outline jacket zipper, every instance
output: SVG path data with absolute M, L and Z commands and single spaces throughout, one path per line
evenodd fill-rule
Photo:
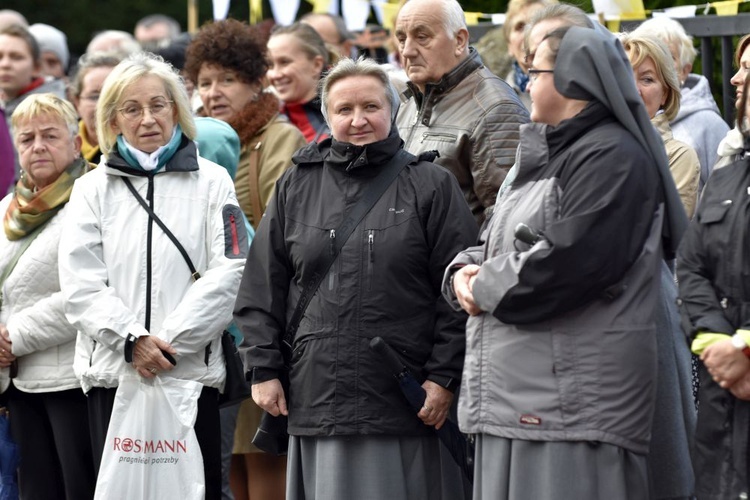
M 367 268 L 368 284 L 368 290 L 372 290 L 372 282 L 374 262 L 374 230 L 369 230 L 368 239 L 368 264 Z
M 424 132 L 421 139 L 421 143 L 430 138 L 434 138 L 445 139 L 452 141 L 456 141 L 458 137 L 452 134 L 432 132 Z
M 329 234 L 330 246 L 330 253 L 332 256 L 335 252 L 335 240 L 336 236 L 335 229 L 331 229 Z M 335 274 L 334 268 L 332 265 L 329 275 L 329 283 L 328 285 L 329 291 L 333 290 Z
M 151 308 L 152 270 L 152 244 L 153 220 L 150 216 L 148 219 L 147 240 L 147 274 L 146 293 L 145 326 L 146 331 L 150 331 Z M 154 195 L 153 176 L 148 176 L 148 183 L 147 198 L 150 208 L 154 211 Z
M 235 217 L 234 214 L 230 214 L 229 218 L 230 222 L 232 242 L 232 249 L 233 255 L 239 255 L 240 251 L 239 249 L 238 236 Z

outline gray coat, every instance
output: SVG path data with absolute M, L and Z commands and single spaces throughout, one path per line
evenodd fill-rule
M 470 318 L 467 324 L 467 347 L 459 404 L 459 420 L 462 431 L 517 439 L 549 441 L 603 441 L 640 453 L 647 453 L 655 391 L 656 357 L 654 306 L 658 298 L 658 272 L 661 254 L 660 235 L 663 209 L 658 203 L 659 181 L 644 149 L 616 122 L 604 107 L 592 102 L 581 114 L 554 130 L 538 124 L 522 126 L 517 179 L 499 203 L 485 235 L 487 243 L 459 254 L 450 267 L 478 263 L 482 268 L 473 287 L 475 301 L 485 313 Z M 514 230 L 521 221 L 545 236 L 532 246 L 517 239 Z M 456 304 L 446 280 L 444 294 Z M 580 131 L 582 135 L 568 148 L 570 138 Z

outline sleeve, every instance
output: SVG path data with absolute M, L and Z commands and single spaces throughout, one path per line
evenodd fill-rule
M 677 147 L 673 148 L 669 153 L 669 163 L 670 171 L 674 180 L 681 200 L 689 219 L 693 217 L 697 203 L 700 178 L 700 163 L 696 152 L 686 144 L 678 143 Z
M 264 209 L 265 209 L 273 193 L 276 182 L 287 168 L 292 165 L 291 158 L 298 149 L 306 145 L 304 137 L 297 127 L 287 123 L 282 122 L 280 126 L 275 127 L 266 134 L 260 160 L 259 185 L 259 196 Z
M 473 179 L 475 193 L 482 204 L 486 208 L 494 205 L 498 191 L 504 180 L 507 173 L 515 162 L 516 152 L 520 138 L 519 129 L 521 125 L 529 122 L 529 113 L 519 102 L 508 100 L 502 100 L 493 105 L 480 119 L 471 136 L 472 151 L 469 160 L 469 166 Z
M 65 313 L 68 320 L 77 330 L 90 337 L 113 351 L 123 352 L 126 337 L 130 333 L 137 337 L 148 334 L 144 327 L 138 323 L 135 315 L 119 297 L 114 289 L 108 285 L 108 276 L 107 267 L 103 260 L 101 224 L 98 202 L 98 187 L 84 177 L 75 183 L 70 199 L 60 241 L 59 254 L 59 277 L 65 304 Z
M 234 310 L 234 319 L 243 337 L 240 350 L 244 358 L 246 368 L 252 373 L 252 382 L 256 383 L 276 378 L 284 366 L 284 362 L 280 347 L 285 332 L 287 301 L 290 284 L 294 274 L 286 249 L 284 219 L 284 208 L 285 198 L 282 177 L 259 225 L 246 262 Z
M 38 301 L 34 305 L 23 310 L 14 312 L 9 319 L 6 326 L 9 332 L 13 348 L 12 351 L 15 356 L 21 356 L 40 351 L 75 340 L 77 332 L 66 319 L 64 311 L 64 304 L 62 292 L 56 292 Z
M 428 245 L 431 249 L 429 266 L 433 289 L 436 297 L 436 318 L 434 330 L 434 344 L 431 356 L 425 366 L 427 378 L 448 389 L 454 391 L 461 376 L 465 346 L 465 327 L 467 316 L 464 312 L 453 308 L 443 298 L 440 293 L 445 270 L 456 254 L 466 247 L 476 243 L 478 228 L 475 220 L 460 190 L 457 180 L 451 175 L 445 175 L 434 195 L 429 213 L 425 224 Z
M 678 248 L 676 272 L 678 278 L 681 309 L 684 332 L 694 338 L 699 332 L 712 332 L 732 335 L 735 330 L 724 314 L 717 295 L 713 285 L 713 273 L 707 264 L 708 251 L 705 245 L 706 239 L 703 226 L 696 217 L 690 224 Z
M 177 307 L 165 318 L 158 335 L 172 344 L 178 352 L 189 353 L 197 352 L 205 348 L 208 343 L 219 337 L 232 318 L 232 308 L 237 292 L 248 249 L 247 233 L 243 232 L 244 224 L 230 177 L 222 170 L 221 175 L 214 181 L 212 198 L 210 202 L 209 214 L 205 222 L 206 228 L 207 267 L 199 279 L 191 285 Z
M 570 165 L 562 170 L 559 215 L 544 228 L 544 238 L 528 250 L 503 253 L 486 260 L 482 265 L 473 288 L 475 301 L 482 310 L 490 312 L 501 321 L 511 324 L 535 323 L 575 309 L 601 296 L 621 279 L 639 256 L 653 224 L 660 181 L 646 154 L 629 149 L 629 161 L 623 161 L 623 149 L 599 145 L 566 158 Z

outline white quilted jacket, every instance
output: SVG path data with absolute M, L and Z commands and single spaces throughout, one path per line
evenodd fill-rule
M 16 266 L 3 285 L 3 304 L 0 313 L 0 323 L 6 323 L 11 339 L 13 352 L 18 358 L 18 374 L 14 381 L 15 386 L 22 391 L 35 393 L 67 390 L 81 387 L 73 371 L 76 330 L 66 319 L 58 276 L 58 244 L 67 207 L 63 207 L 46 225 L 20 258 Z M 22 241 L 9 241 L 0 228 L 0 273 L 2 273 L 22 245 Z M 0 390 L 5 391 L 10 383 L 8 368 L 0 371 Z M 4 215 L 13 195 L 8 195 L 0 203 L 0 214 Z

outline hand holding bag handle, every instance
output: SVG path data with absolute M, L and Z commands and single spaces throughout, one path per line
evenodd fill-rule
M 320 258 L 310 267 L 312 271 L 307 275 L 301 276 L 302 292 L 296 307 L 286 327 L 282 345 L 282 353 L 284 357 L 287 372 L 289 368 L 294 337 L 299 324 L 310 301 L 346 242 L 356 228 L 397 177 L 406 165 L 414 162 L 417 158 L 403 149 L 399 150 L 381 170 L 355 206 L 345 214 L 343 221 L 336 230 L 333 251 L 329 250 L 330 246 L 327 241 L 318 254 Z M 264 411 L 258 430 L 252 441 L 255 446 L 264 451 L 276 455 L 286 454 L 288 448 L 287 417 L 282 415 L 275 417 Z M 289 397 L 288 373 L 284 373 L 279 377 L 286 396 Z
M 221 341 L 225 359 L 226 375 L 224 391 L 219 395 L 219 407 L 229 406 L 249 398 L 251 394 L 250 384 L 246 381 L 244 364 L 232 336 L 228 331 L 224 330 Z M 140 195 L 127 177 L 122 177 L 127 187 L 152 220 L 156 223 L 173 243 L 184 259 L 194 280 L 197 281 L 201 276 L 193 264 L 187 252 L 180 242 Z

